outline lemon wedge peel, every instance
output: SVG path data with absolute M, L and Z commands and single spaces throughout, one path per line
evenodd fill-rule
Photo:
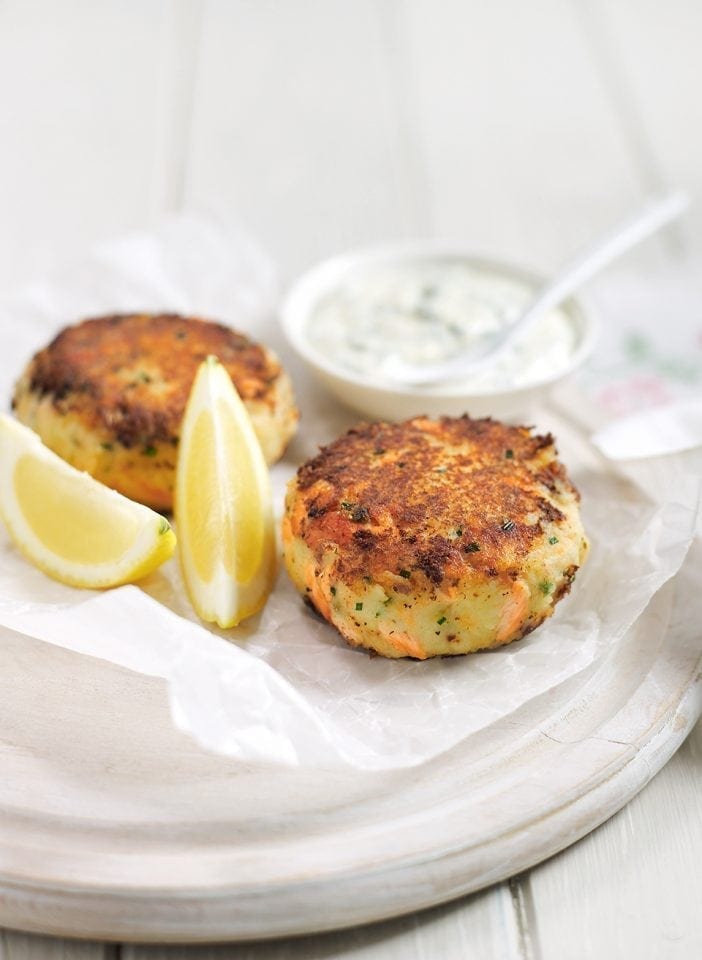
M 136 581 L 151 573 L 174 553 L 177 540 L 167 520 L 149 508 L 130 500 L 68 464 L 46 447 L 35 433 L 8 415 L 0 413 L 0 516 L 18 550 L 31 562 L 52 578 L 73 586 L 89 588 L 106 588 Z
M 269 472 L 249 415 L 226 370 L 215 357 L 209 357 L 200 365 L 193 384 L 182 424 L 176 473 L 175 517 L 182 574 L 191 603 L 200 618 L 226 629 L 259 612 L 270 594 L 277 570 L 277 552 Z

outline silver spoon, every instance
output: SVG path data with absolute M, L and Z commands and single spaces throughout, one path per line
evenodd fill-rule
M 388 379 L 401 384 L 415 386 L 430 385 L 458 380 L 466 375 L 491 364 L 510 348 L 523 336 L 550 310 L 558 306 L 593 276 L 615 259 L 681 215 L 689 205 L 689 198 L 685 193 L 675 192 L 655 201 L 651 201 L 639 212 L 622 223 L 566 264 L 546 286 L 542 288 L 530 305 L 515 322 L 493 334 L 477 347 L 445 362 L 419 366 L 410 364 L 395 356 L 386 357 L 380 367 L 380 373 Z

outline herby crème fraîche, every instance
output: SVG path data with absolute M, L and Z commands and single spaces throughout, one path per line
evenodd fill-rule
M 384 358 L 392 355 L 411 365 L 436 364 L 469 352 L 504 327 L 513 323 L 534 297 L 533 287 L 523 278 L 488 265 L 473 264 L 457 258 L 439 257 L 374 264 L 353 273 L 318 301 L 308 321 L 307 336 L 316 351 L 345 370 L 372 375 Z M 577 346 L 577 333 L 566 311 L 553 309 L 529 332 L 487 368 L 470 374 L 471 390 L 486 393 L 502 386 L 521 387 L 547 379 L 568 367 Z

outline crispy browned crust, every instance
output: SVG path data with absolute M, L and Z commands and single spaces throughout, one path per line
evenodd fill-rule
M 469 568 L 487 577 L 518 578 L 534 545 L 543 538 L 544 526 L 566 520 L 552 501 L 555 491 L 576 493 L 556 455 L 553 437 L 532 435 L 529 428 L 507 426 L 488 418 L 475 420 L 466 416 L 433 421 L 422 416 L 399 424 L 380 423 L 356 427 L 325 448 L 298 470 L 297 499 L 290 514 L 291 533 L 302 538 L 318 558 L 331 542 L 339 546 L 337 577 L 348 583 L 389 570 L 407 582 L 419 572 L 434 586 L 456 584 Z
M 28 370 L 29 389 L 41 397 L 50 396 L 57 411 L 77 413 L 87 427 L 107 432 L 126 448 L 163 442 L 176 444 L 187 398 L 198 366 L 209 354 L 215 355 L 226 368 L 243 400 L 274 404 L 272 386 L 281 372 L 281 366 L 265 348 L 223 325 L 197 318 L 168 314 L 125 314 L 89 319 L 65 329 L 45 348 L 35 355 Z

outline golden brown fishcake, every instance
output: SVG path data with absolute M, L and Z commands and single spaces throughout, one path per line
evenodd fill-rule
M 588 550 L 578 511 L 578 494 L 557 459 L 552 436 L 534 436 L 528 428 L 507 426 L 490 419 L 473 420 L 466 416 L 435 421 L 421 416 L 403 423 L 362 425 L 344 435 L 303 466 L 289 488 L 283 532 L 287 567 L 294 582 L 313 604 L 352 644 L 366 646 L 386 656 L 428 656 L 466 652 L 509 642 L 526 634 L 553 612 L 554 605 L 567 591 Z
M 125 314 L 90 319 L 64 329 L 30 361 L 14 392 L 13 406 L 19 419 L 37 431 L 44 441 L 63 458 L 126 495 L 160 509 L 171 509 L 176 452 L 182 416 L 197 367 L 208 355 L 215 355 L 228 371 L 249 412 L 268 462 L 278 459 L 295 430 L 298 416 L 289 379 L 272 351 L 221 324 L 173 314 Z

